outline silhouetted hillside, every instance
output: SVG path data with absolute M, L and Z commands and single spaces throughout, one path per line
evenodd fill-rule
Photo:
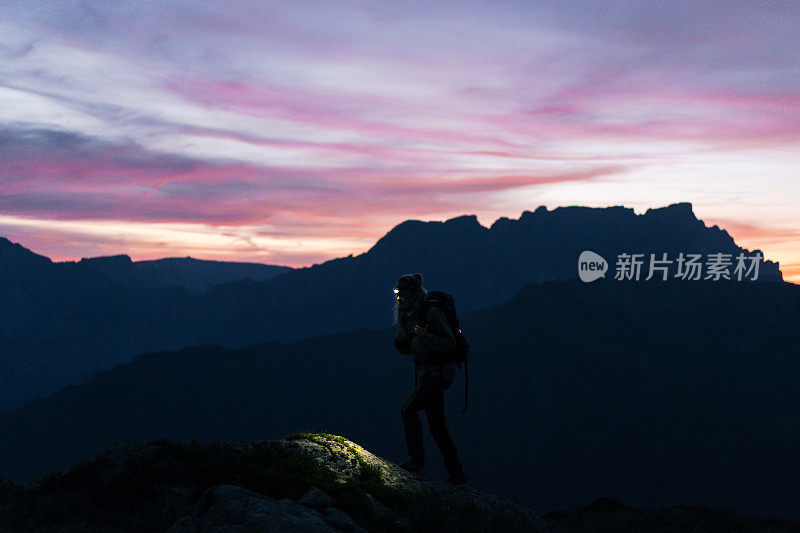
M 260 264 L 202 260 L 191 258 L 169 258 L 132 262 L 127 255 L 83 259 L 76 263 L 72 262 L 56 263 L 59 267 L 70 266 L 81 275 L 91 277 L 95 281 L 105 279 L 125 285 L 158 287 L 166 285 L 179 286 L 196 293 L 204 292 L 217 285 L 241 280 L 266 281 L 293 270 L 289 267 Z
M 462 416 L 463 381 L 448 391 L 448 419 L 472 483 L 498 493 L 519 497 L 537 510 L 568 509 L 606 494 L 638 507 L 691 504 L 734 509 L 753 515 L 798 518 L 800 459 L 796 452 L 800 429 L 796 387 L 800 379 L 800 288 L 791 284 L 723 282 L 620 282 L 600 280 L 590 284 L 573 281 L 527 285 L 513 300 L 498 307 L 465 315 L 464 324 L 474 351 L 470 374 L 470 409 Z M 96 376 L 84 386 L 70 388 L 0 417 L 0 474 L 22 482 L 94 454 L 103 443 L 155 439 L 260 440 L 304 428 L 346 434 L 386 457 L 405 457 L 398 405 L 412 386 L 411 363 L 392 349 L 393 330 L 360 330 L 312 338 L 289 346 L 275 342 L 232 351 L 212 345 L 173 352 L 151 353 Z M 434 471 L 438 457 L 429 441 Z
M 5 284 L 13 285 L 26 281 L 45 285 L 52 284 L 47 288 L 56 288 L 60 282 L 65 287 L 76 284 L 82 288 L 94 284 L 121 285 L 133 287 L 160 287 L 166 285 L 180 286 L 194 292 L 201 292 L 219 284 L 246 279 L 257 281 L 265 281 L 294 269 L 289 267 L 250 263 L 199 260 L 189 257 L 139 261 L 133 262 L 128 255 L 120 255 L 84 258 L 79 261 L 52 262 L 49 258 L 34 253 L 19 244 L 0 237 L 0 279 Z
M 336 259 L 309 268 L 297 269 L 266 281 L 236 281 L 216 286 L 198 295 L 178 286 L 144 286 L 104 275 L 104 271 L 119 272 L 131 265 L 127 255 L 91 260 L 72 265 L 72 269 L 97 273 L 81 277 L 51 277 L 28 287 L 11 282 L 0 288 L 7 304 L 0 303 L 0 334 L 7 348 L 0 348 L 2 391 L 0 407 L 18 405 L 22 400 L 87 378 L 93 373 L 146 351 L 172 349 L 209 342 L 233 349 L 274 339 L 289 341 L 358 328 L 381 329 L 391 320 L 392 288 L 398 274 L 417 271 L 425 274 L 425 285 L 457 294 L 460 310 L 473 310 L 507 301 L 527 282 L 577 278 L 578 255 L 586 249 L 599 253 L 613 264 L 618 253 L 667 253 L 673 260 L 680 253 L 737 253 L 743 251 L 723 229 L 707 227 L 694 216 L 690 204 L 681 203 L 637 215 L 629 208 L 560 207 L 550 212 L 542 206 L 534 212 L 524 212 L 519 220 L 500 219 L 487 229 L 471 215 L 440 222 L 407 221 L 394 228 L 363 255 Z M 781 280 L 778 264 L 767 261 L 760 266 L 759 280 Z
M 129 359 L 137 353 L 156 348 L 175 348 L 196 343 L 199 330 L 191 323 L 196 295 L 218 284 L 245 279 L 263 281 L 292 270 L 287 267 L 245 263 L 231 263 L 179 258 L 132 262 L 127 255 L 83 259 L 78 262 L 54 262 L 0 237 L 0 411 L 53 391 L 66 384 L 82 382 L 98 370 Z

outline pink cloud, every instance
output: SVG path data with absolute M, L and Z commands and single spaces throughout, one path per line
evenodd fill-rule
M 369 202 L 372 215 L 408 213 L 412 201 L 419 214 L 456 213 L 470 205 L 482 206 L 481 194 L 562 181 L 593 179 L 624 170 L 619 167 L 584 168 L 558 174 L 531 172 L 524 167 L 539 156 L 518 151 L 401 150 L 382 147 L 345 144 L 280 141 L 278 146 L 320 149 L 321 153 L 341 151 L 367 154 L 374 164 L 360 168 L 292 167 L 273 167 L 244 163 L 227 163 L 151 152 L 133 143 L 118 145 L 71 133 L 43 130 L 8 129 L 1 132 L 8 148 L 0 157 L 0 174 L 7 177 L 6 185 L 0 193 L 0 212 L 38 218 L 64 220 L 78 219 L 155 221 L 166 222 L 190 221 L 223 224 L 250 224 L 270 222 L 280 213 L 292 213 L 295 219 L 337 216 L 363 211 L 363 202 Z M 450 168 L 430 164 L 443 154 L 521 160 L 520 171 L 459 168 L 457 156 Z M 246 142 L 272 144 L 267 141 L 243 137 Z
M 235 111 L 251 116 L 276 118 L 332 130 L 352 131 L 381 141 L 420 140 L 455 143 L 474 143 L 501 146 L 508 144 L 493 135 L 472 133 L 469 128 L 413 127 L 397 125 L 391 117 L 404 118 L 410 116 L 429 115 L 442 109 L 441 104 L 429 103 L 425 105 L 393 97 L 358 94 L 309 91 L 291 87 L 218 81 L 211 79 L 168 81 L 164 87 L 191 102 L 207 107 Z M 387 117 L 378 121 L 374 116 Z M 469 123 L 470 119 L 464 116 L 464 122 Z
M 176 222 L 187 221 L 223 224 L 251 224 L 272 222 L 279 213 L 289 214 L 292 221 L 324 219 L 319 224 L 338 224 L 328 217 L 344 217 L 353 212 L 363 212 L 364 203 L 371 205 L 370 212 L 363 217 L 407 213 L 414 208 L 419 213 L 456 213 L 472 205 L 479 208 L 484 201 L 482 194 L 562 181 L 589 180 L 622 171 L 618 166 L 559 174 L 523 175 L 469 175 L 450 180 L 436 175 L 428 177 L 404 173 L 393 176 L 374 175 L 370 170 L 276 169 L 244 166 L 197 167 L 180 175 L 150 175 L 147 181 L 136 176 L 128 183 L 90 187 L 79 181 L 64 180 L 59 185 L 28 190 L 10 191 L 0 195 L 0 212 L 31 217 L 63 220 L 80 219 Z M 149 184 L 145 187 L 134 187 L 143 181 Z
M 421 195 L 436 193 L 467 194 L 503 191 L 521 187 L 568 181 L 574 181 L 593 180 L 597 178 L 621 172 L 623 167 L 608 167 L 570 173 L 547 175 L 505 175 L 472 177 L 468 179 L 459 180 L 407 178 L 402 180 L 395 184 L 387 185 L 384 190 L 388 193 L 395 193 Z
M 759 242 L 796 241 L 800 238 L 800 229 L 776 229 L 750 224 L 735 220 L 734 219 L 716 218 L 703 218 L 706 226 L 716 225 L 725 230 L 736 240 L 740 239 Z

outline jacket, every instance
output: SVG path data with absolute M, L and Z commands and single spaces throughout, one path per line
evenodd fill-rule
M 453 362 L 441 363 L 441 352 L 450 352 L 456 350 L 456 343 L 453 331 L 444 313 L 438 308 L 424 305 L 426 296 L 422 294 L 407 311 L 399 311 L 398 320 L 401 330 L 406 329 L 407 339 L 400 339 L 400 332 L 393 342 L 399 353 L 413 356 L 417 384 L 425 376 L 436 376 L 451 384 L 455 381 L 458 366 Z M 423 327 L 427 326 L 427 332 L 423 337 L 416 336 L 413 332 L 416 325 Z M 426 316 L 420 316 L 424 312 Z

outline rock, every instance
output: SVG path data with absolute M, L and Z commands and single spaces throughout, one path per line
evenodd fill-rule
M 472 488 L 463 486 L 453 487 L 447 484 L 430 484 L 421 510 L 422 514 L 415 517 L 415 525 L 420 524 L 431 526 L 433 530 L 445 532 L 478 531 L 529 532 L 542 532 L 548 530 L 548 524 L 522 504 Z
M 254 442 L 240 445 L 161 442 L 116 447 L 67 473 L 53 476 L 42 486 L 22 493 L 41 513 L 34 517 L 23 514 L 27 508 L 8 508 L 24 489 L 0 482 L 0 524 L 8 517 L 30 526 L 24 531 L 114 531 L 146 524 L 149 529 L 176 533 L 276 531 L 335 532 L 393 531 L 400 532 L 428 531 L 462 533 L 492 531 L 543 531 L 542 523 L 528 507 L 470 487 L 453 487 L 445 483 L 415 477 L 392 462 L 384 460 L 348 439 L 333 435 L 303 433 L 277 441 Z M 64 514 L 65 501 L 75 510 Z M 304 471 L 309 477 L 292 477 Z
M 547 524 L 524 505 L 472 488 L 461 486 L 457 487 L 420 478 L 402 469 L 395 463 L 382 459 L 355 443 L 341 437 L 319 434 L 283 441 L 285 448 L 313 457 L 318 463 L 335 472 L 341 483 L 359 479 L 361 464 L 365 464 L 378 476 L 384 488 L 405 494 L 419 502 L 411 512 L 394 509 L 371 494 L 364 493 L 369 504 L 370 523 L 392 525 L 401 531 L 416 530 L 422 527 L 433 531 L 450 532 L 481 531 L 517 531 L 534 532 L 547 530 Z
M 730 510 L 718 510 L 688 505 L 681 505 L 668 508 L 651 508 L 641 509 L 633 508 L 616 499 L 604 497 L 596 500 L 588 506 L 578 508 L 574 511 L 551 511 L 544 516 L 550 527 L 551 533 L 570 533 L 576 531 L 600 530 L 605 531 L 694 531 L 698 532 L 717 531 L 734 531 L 744 533 L 786 533 L 800 531 L 800 523 L 791 520 L 756 518 L 747 517 L 736 511 Z
M 397 519 L 397 515 L 387 506 L 379 501 L 367 492 L 365 495 L 370 505 L 370 510 L 371 518 L 376 521 L 380 521 L 393 522 Z
M 307 533 L 328 533 L 341 531 L 327 523 L 317 511 L 287 500 L 279 501 L 233 485 L 215 485 L 206 490 L 200 500 L 197 512 L 176 521 L 169 529 L 169 533 L 196 533 L 230 531 L 300 532 Z
M 328 507 L 325 511 L 324 518 L 327 523 L 341 530 L 346 532 L 367 533 L 367 531 L 361 527 L 348 515 L 342 511 L 334 507 Z
M 334 502 L 334 499 L 314 485 L 296 502 L 299 504 L 308 507 L 310 507 L 321 510 L 332 506 Z

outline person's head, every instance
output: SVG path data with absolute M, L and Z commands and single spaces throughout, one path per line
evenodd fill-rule
M 398 306 L 402 310 L 408 310 L 416 300 L 424 291 L 422 287 L 422 275 L 418 273 L 413 274 L 407 274 L 398 278 L 395 290 Z

